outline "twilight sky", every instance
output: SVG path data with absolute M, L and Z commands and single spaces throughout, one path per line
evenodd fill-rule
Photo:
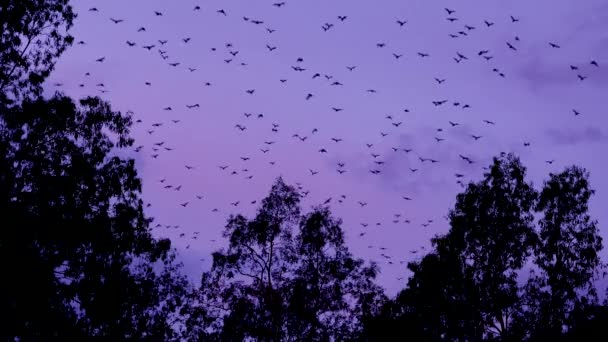
M 220 236 L 229 213 L 255 214 L 256 201 L 266 195 L 277 175 L 309 192 L 304 201 L 305 210 L 330 198 L 333 213 L 343 219 L 348 243 L 354 255 L 379 262 L 382 272 L 378 282 L 392 294 L 405 285 L 407 261 L 420 257 L 433 235 L 449 230 L 445 217 L 461 188 L 455 174 L 464 174 L 463 182 L 479 180 L 492 157 L 502 152 L 516 152 L 528 168 L 529 178 L 539 188 L 550 172 L 557 172 L 574 163 L 590 170 L 592 187 L 597 191 L 591 203 L 591 214 L 597 219 L 604 239 L 608 238 L 608 178 L 604 176 L 608 163 L 607 93 L 608 85 L 608 2 L 604 0 L 467 1 L 427 0 L 205 0 L 77 0 L 73 3 L 79 15 L 73 30 L 77 43 L 62 56 L 48 82 L 50 88 L 74 96 L 98 95 L 110 102 L 115 110 L 133 111 L 138 122 L 132 131 L 139 151 L 125 151 L 126 156 L 135 158 L 144 183 L 144 198 L 152 204 L 148 213 L 155 218 L 156 235 L 171 237 L 181 254 L 187 273 L 195 280 L 210 266 L 212 250 L 225 246 Z M 459 155 L 469 157 L 474 163 L 465 162 Z M 391 256 L 392 264 L 380 254 Z

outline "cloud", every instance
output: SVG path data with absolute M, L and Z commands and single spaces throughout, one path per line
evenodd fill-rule
M 548 46 L 549 40 L 535 40 L 527 48 L 520 51 L 520 57 L 524 57 L 525 62 L 517 64 L 517 74 L 534 87 L 590 84 L 597 86 L 608 84 L 608 65 L 606 65 L 606 59 L 608 52 L 608 6 L 605 1 L 598 1 L 594 3 L 590 1 L 582 6 L 578 6 L 563 18 L 565 23 L 563 31 L 556 32 L 554 41 L 560 45 L 561 49 L 553 49 Z M 589 64 L 593 59 L 599 63 L 599 68 Z M 582 83 L 578 78 L 577 74 L 587 77 Z M 570 65 L 578 66 L 579 70 L 570 70 Z
M 535 58 L 521 66 L 518 72 L 522 78 L 535 87 L 572 85 L 583 83 L 591 83 L 597 86 L 608 84 L 608 68 L 604 67 L 597 68 L 589 64 L 591 59 L 571 64 L 579 66 L 579 71 L 570 70 L 568 63 L 556 63 L 548 62 L 540 58 Z M 580 81 L 577 76 L 579 74 L 587 77 L 584 81 Z
M 546 132 L 554 143 L 562 145 L 572 145 L 584 143 L 595 143 L 600 142 L 606 140 L 607 136 L 599 129 L 595 127 L 588 127 L 584 129 L 574 130 L 564 130 L 552 129 Z
M 404 191 L 410 194 L 421 194 L 429 191 L 434 192 L 441 192 L 445 191 L 455 184 L 454 173 L 474 174 L 477 169 L 486 164 L 485 158 L 482 158 L 477 148 L 467 149 L 462 139 L 454 139 L 448 134 L 444 135 L 448 140 L 437 144 L 423 127 L 421 135 L 432 141 L 430 145 L 414 144 L 415 138 L 410 134 L 401 134 L 397 146 L 413 148 L 412 152 L 407 154 L 401 150 L 397 152 L 388 149 L 383 152 L 385 164 L 379 177 L 380 183 L 385 189 Z M 474 165 L 467 164 L 459 157 L 460 153 L 454 151 L 468 151 L 460 152 L 476 161 Z M 432 164 L 428 162 L 420 162 L 419 157 L 436 159 L 440 163 Z M 410 168 L 419 169 L 414 173 L 410 172 Z M 431 133 L 435 133 L 433 129 L 429 129 Z M 423 140 L 421 136 L 417 141 Z

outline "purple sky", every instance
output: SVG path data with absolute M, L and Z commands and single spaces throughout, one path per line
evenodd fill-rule
M 287 0 L 281 8 L 271 5 L 278 0 L 231 0 L 183 1 L 155 0 L 105 1 L 83 0 L 73 2 L 79 15 L 72 33 L 83 42 L 64 53 L 48 83 L 72 96 L 99 95 L 111 102 L 114 109 L 135 111 L 135 118 L 144 121 L 135 126 L 136 146 L 143 145 L 141 152 L 130 152 L 144 180 L 144 197 L 153 204 L 148 213 L 161 225 L 180 225 L 179 229 L 156 228 L 158 236 L 170 236 L 182 256 L 187 273 L 195 280 L 211 263 L 210 252 L 225 245 L 220 236 L 229 213 L 253 214 L 256 206 L 249 203 L 266 195 L 277 175 L 311 192 L 304 200 L 305 210 L 331 197 L 334 215 L 343 218 L 348 244 L 355 255 L 380 262 L 382 273 L 378 281 L 392 294 L 404 286 L 407 261 L 420 256 L 409 251 L 429 248 L 429 238 L 448 229 L 445 217 L 461 188 L 456 182 L 455 172 L 465 174 L 465 180 L 479 180 L 492 157 L 503 151 L 517 153 L 528 168 L 530 179 L 539 187 L 550 172 L 557 172 L 574 163 L 590 170 L 592 186 L 597 192 L 590 206 L 605 239 L 608 231 L 602 227 L 608 220 L 608 180 L 606 176 L 608 137 L 606 112 L 608 81 L 608 4 L 605 0 L 419 1 Z M 388 265 L 380 253 L 392 256 L 393 265 Z M 458 154 L 470 157 L 475 163 L 469 166 Z M 419 157 L 437 159 L 439 163 L 420 162 Z M 182 186 L 180 191 L 164 189 L 164 185 Z M 469 58 L 458 63 L 454 59 L 459 53 Z M 345 163 L 344 174 L 337 173 L 338 163 Z M 489 62 L 477 53 L 488 49 Z M 157 153 L 152 150 L 154 143 L 164 142 Z M 335 25 L 325 32 L 322 27 L 326 22 Z M 293 71 L 292 65 L 307 69 L 301 72 Z M 193 233 L 199 231 L 201 237 L 192 241 Z M 457 11 L 449 16 L 444 6 Z M 235 127 L 236 123 L 247 128 L 243 132 Z M 292 135 L 306 136 L 304 143 Z M 370 174 L 371 169 L 382 170 L 378 175 Z M 125 20 L 116 25 L 109 18 Z M 432 101 L 448 101 L 437 107 Z M 150 52 L 143 45 L 156 45 Z M 483 136 L 476 142 L 470 135 Z M 576 74 L 588 77 L 581 82 Z M 138 44 L 129 48 L 127 40 Z M 163 60 L 159 48 L 167 52 Z M 401 27 L 396 20 L 408 21 Z M 483 20 L 495 23 L 489 28 Z M 218 166 L 230 165 L 224 172 Z M 421 224 L 434 220 L 427 228 Z M 236 208 L 229 203 L 241 201 Z M 186 105 L 200 104 L 189 110 Z M 169 41 L 163 47 L 158 40 Z M 94 61 L 105 56 L 104 63 Z M 518 50 L 509 49 L 507 41 Z M 227 15 L 216 13 L 223 8 Z

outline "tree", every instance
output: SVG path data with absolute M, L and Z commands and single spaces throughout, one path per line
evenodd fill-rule
M 68 0 L 3 0 L 0 6 L 0 105 L 12 100 L 19 100 L 27 96 L 40 94 L 42 83 L 53 69 L 56 60 L 74 40 L 67 32 L 72 26 L 75 15 Z
M 519 288 L 516 277 L 531 252 L 536 240 L 533 225 L 532 209 L 536 195 L 532 186 L 525 181 L 525 169 L 514 155 L 503 155 L 495 159 L 481 182 L 468 184 L 466 190 L 457 196 L 455 207 L 449 214 L 450 229 L 447 234 L 433 238 L 434 251 L 423 257 L 421 261 L 409 263 L 408 267 L 413 273 L 404 289 L 394 301 L 396 326 L 401 327 L 400 336 L 415 336 L 414 339 L 436 341 L 477 341 L 494 338 L 515 339 L 516 332 L 512 324 L 520 308 Z
M 488 336 L 499 336 L 504 339 L 511 333 L 511 323 L 520 306 L 519 289 L 517 282 L 517 275 L 531 253 L 536 240 L 536 235 L 534 231 L 532 209 L 537 195 L 534 189 L 525 179 L 526 169 L 513 154 L 504 154 L 499 158 L 495 158 L 492 166 L 481 182 L 469 184 L 465 192 L 458 195 L 455 207 L 449 214 L 451 228 L 446 237 L 451 248 L 457 251 L 467 278 L 473 281 L 479 297 L 478 309 Z
M 593 304 L 587 306 L 583 309 L 574 310 L 570 319 L 571 323 L 568 331 L 563 334 L 562 341 L 591 341 L 598 342 L 603 341 L 606 327 L 608 323 L 608 302 L 606 302 L 602 305 Z
M 408 281 L 407 286 L 397 297 L 395 301 L 400 310 L 397 318 L 402 328 L 407 328 L 400 333 L 404 336 L 416 336 L 415 340 L 436 341 L 477 341 L 483 337 L 483 317 L 479 311 L 480 299 L 474 279 L 468 278 L 465 267 L 458 255 L 459 250 L 455 250 L 446 236 L 435 237 L 432 241 L 436 251 L 425 255 L 419 262 L 409 262 L 408 267 L 413 274 Z
M 594 191 L 589 188 L 589 173 L 581 168 L 573 166 L 558 174 L 551 174 L 549 180 L 545 182 L 536 209 L 544 215 L 539 222 L 539 242 L 535 254 L 535 264 L 539 270 L 539 275 L 530 278 L 530 293 L 534 293 L 534 315 L 530 315 L 526 321 L 536 323 L 535 330 L 546 337 L 561 335 L 564 328 L 572 327 L 572 314 L 574 310 L 581 309 L 588 305 L 596 305 L 597 297 L 593 283 L 601 264 L 599 253 L 602 248 L 602 239 L 596 226 L 596 221 L 592 220 L 588 213 L 588 202 Z
M 152 239 L 149 226 L 150 220 L 144 215 L 141 186 L 133 160 L 119 157 L 122 150 L 132 145 L 133 141 L 129 136 L 130 116 L 112 111 L 109 105 L 97 98 L 85 98 L 77 105 L 66 97 L 58 95 L 50 99 L 27 100 L 21 105 L 5 109 L 0 117 L 0 216 L 3 222 L 0 237 L 0 268 L 4 275 L 0 284 L 0 315 L 3 320 L 0 336 L 1 340 L 26 339 L 77 339 L 100 336 L 113 340 L 138 339 L 169 339 L 174 337 L 171 321 L 187 291 L 185 279 L 177 273 L 178 269 L 169 241 Z
M 210 332 L 215 332 L 215 337 L 224 340 L 237 340 L 278 341 L 347 339 L 356 337 L 360 329 L 360 320 L 370 309 L 376 299 L 381 296 L 381 292 L 373 282 L 377 272 L 375 265 L 364 266 L 363 261 L 352 257 L 345 244 L 340 220 L 333 218 L 327 207 L 317 207 L 304 216 L 299 212 L 300 194 L 279 178 L 273 186 L 269 195 L 263 200 L 255 218 L 249 220 L 241 215 L 233 216 L 229 219 L 224 235 L 229 239 L 228 249 L 214 252 L 212 270 L 203 274 L 199 301 L 208 308 L 215 309 L 210 319 L 192 338 L 209 337 Z
M 378 337 L 383 332 L 388 332 L 399 340 L 408 339 L 424 341 L 559 341 L 596 340 L 591 336 L 600 336 L 608 320 L 608 302 L 598 306 L 596 292 L 593 283 L 600 270 L 601 262 L 599 258 L 602 242 L 595 221 L 588 215 L 588 203 L 594 192 L 589 187 L 589 175 L 584 169 L 573 166 L 558 174 L 551 174 L 539 195 L 525 180 L 525 169 L 514 155 L 503 155 L 497 158 L 481 182 L 469 184 L 466 190 L 457 196 L 456 204 L 449 216 L 451 227 L 447 234 L 434 237 L 431 241 L 435 249 L 420 260 L 407 264 L 412 274 L 405 287 L 394 300 L 388 301 L 365 327 L 365 335 Z M 527 283 L 520 286 L 517 277 L 524 265 L 535 266 Z M 533 209 L 539 214 L 538 229 L 534 225 Z

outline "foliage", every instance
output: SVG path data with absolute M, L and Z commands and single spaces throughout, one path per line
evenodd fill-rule
M 469 184 L 465 191 L 457 196 L 455 207 L 449 214 L 451 228 L 448 233 L 432 240 L 435 250 L 408 266 L 412 274 L 405 289 L 392 301 L 386 305 L 367 329 L 386 330 L 397 336 L 410 337 L 414 340 L 437 341 L 474 341 L 571 340 L 576 336 L 587 336 L 584 329 L 598 329 L 605 320 L 605 306 L 597 306 L 597 297 L 593 283 L 601 265 L 599 254 L 603 244 L 595 223 L 588 214 L 588 203 L 593 191 L 589 188 L 588 173 L 579 167 L 571 167 L 558 174 L 552 174 L 539 194 L 525 179 L 525 169 L 514 155 L 503 155 L 495 160 L 481 182 Z M 523 266 L 534 268 L 526 285 L 519 280 Z M 539 213 L 540 218 L 535 226 L 535 210 Z
M 495 159 L 489 171 L 481 182 L 469 184 L 465 192 L 457 196 L 455 208 L 449 214 L 451 228 L 446 237 L 449 241 L 451 248 L 455 249 L 464 268 L 465 276 L 473 282 L 478 294 L 478 310 L 489 335 L 504 335 L 509 333 L 510 325 L 517 310 L 519 300 L 517 278 L 518 272 L 524 265 L 536 241 L 536 235 L 534 231 L 532 208 L 537 194 L 531 185 L 525 181 L 525 168 L 514 155 L 506 155 Z
M 466 277 L 465 268 L 455 253 L 450 250 L 446 237 L 434 239 L 437 248 L 437 253 L 428 253 L 421 261 L 408 263 L 408 267 L 413 274 L 408 281 L 407 286 L 396 298 L 396 303 L 401 311 L 397 319 L 402 322 L 401 325 L 408 326 L 411 332 L 418 340 L 457 340 L 461 336 L 468 336 L 474 340 L 480 338 L 483 332 L 482 317 L 479 311 L 480 298 L 472 279 Z
M 145 217 L 140 196 L 141 186 L 133 160 L 119 157 L 119 151 L 133 143 L 128 133 L 132 118 L 111 110 L 109 105 L 97 98 L 85 98 L 77 105 L 64 96 L 58 95 L 49 100 L 29 100 L 5 110 L 0 117 L 0 215 L 3 219 L 0 241 L 0 267 L 7 275 L 0 284 L 0 310 L 4 319 L 1 340 L 15 337 L 48 339 L 52 337 L 102 336 L 119 340 L 150 336 L 171 337 L 172 331 L 168 318 L 177 308 L 186 290 L 185 280 L 178 275 L 168 240 L 155 240 L 150 236 L 149 219 Z
M 19 100 L 32 94 L 36 95 L 40 94 L 42 83 L 53 69 L 56 60 L 74 40 L 68 33 L 75 17 L 68 0 L 3 0 L 0 8 L 0 104 L 13 100 Z
M 279 178 L 273 186 L 269 196 L 264 199 L 255 218 L 250 220 L 240 215 L 231 217 L 225 231 L 229 244 L 227 250 L 215 251 L 212 269 L 204 275 L 200 294 L 202 303 L 216 309 L 207 325 L 208 331 L 215 331 L 220 340 L 240 340 L 277 341 L 349 339 L 356 337 L 359 332 L 360 321 L 364 315 L 371 315 L 373 306 L 383 295 L 373 282 L 377 272 L 375 265 L 364 266 L 363 261 L 352 257 L 345 244 L 340 220 L 333 218 L 327 207 L 315 207 L 311 213 L 302 215 L 299 208 L 300 194 Z
M 551 174 L 550 179 L 546 181 L 537 204 L 537 210 L 544 215 L 539 223 L 539 233 L 540 241 L 535 252 L 535 263 L 541 274 L 531 277 L 529 282 L 530 304 L 535 313 L 528 322 L 535 322 L 535 329 L 545 335 L 557 336 L 561 334 L 564 327 L 572 327 L 572 312 L 581 306 L 592 305 L 596 303 L 597 298 L 593 284 L 600 267 L 599 253 L 602 248 L 602 239 L 596 226 L 596 222 L 591 219 L 588 213 L 588 202 L 594 191 L 589 188 L 588 174 L 583 168 L 571 167 L 558 174 Z

